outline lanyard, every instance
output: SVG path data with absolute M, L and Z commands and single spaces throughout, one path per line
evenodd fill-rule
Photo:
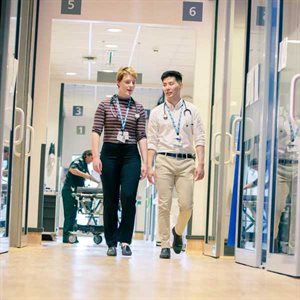
M 288 119 L 290 130 L 290 136 L 291 142 L 294 142 L 296 137 L 296 134 L 293 128 L 292 123 L 290 117 L 288 117 Z
M 125 129 L 127 119 L 129 111 L 131 104 L 131 98 L 129 99 L 126 112 L 124 120 L 123 118 L 121 110 L 119 101 L 118 97 L 116 97 L 116 101 L 118 112 L 120 118 L 121 124 L 121 131 L 124 131 Z
M 183 107 L 183 103 L 181 106 L 180 113 L 178 121 L 177 128 L 175 122 L 175 121 L 173 117 L 173 115 L 170 110 L 170 109 L 167 104 L 165 104 L 167 108 L 167 111 L 169 115 L 172 122 L 172 124 L 177 136 L 179 136 L 180 130 L 181 121 L 182 117 Z

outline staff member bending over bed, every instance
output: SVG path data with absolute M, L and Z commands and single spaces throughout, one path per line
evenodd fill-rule
M 72 194 L 76 189 L 78 187 L 84 186 L 85 179 L 88 179 L 98 183 L 97 179 L 90 175 L 88 169 L 88 164 L 93 161 L 93 156 L 91 150 L 87 150 L 83 152 L 81 157 L 76 159 L 70 164 L 68 172 L 62 189 L 62 193 L 64 214 L 63 239 L 63 243 L 69 243 L 70 231 L 73 231 L 73 227 L 76 222 L 77 206 L 77 202 L 75 198 Z M 75 242 L 76 243 L 78 242 L 77 238 Z

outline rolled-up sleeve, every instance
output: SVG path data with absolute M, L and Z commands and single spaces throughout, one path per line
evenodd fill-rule
M 147 134 L 148 140 L 148 149 L 154 150 L 157 151 L 158 141 L 158 126 L 157 117 L 155 111 L 156 110 L 152 110 L 150 114 L 148 126 L 148 130 Z
M 194 113 L 194 145 L 197 146 L 205 146 L 205 132 L 203 123 L 197 110 L 195 110 Z
M 95 132 L 101 135 L 104 127 L 105 121 L 105 107 L 104 102 L 100 102 L 95 113 L 94 118 L 94 124 L 93 122 L 92 132 Z

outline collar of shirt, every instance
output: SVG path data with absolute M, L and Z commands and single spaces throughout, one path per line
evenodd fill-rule
M 167 101 L 169 100 L 165 100 L 166 105 L 168 106 L 171 111 L 180 109 L 183 104 L 183 99 L 180 99 L 180 100 L 175 106 L 169 102 Z

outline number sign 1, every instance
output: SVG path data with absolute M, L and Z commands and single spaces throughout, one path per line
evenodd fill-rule
M 65 14 L 80 15 L 81 13 L 81 0 L 61 0 L 61 14 Z
M 183 15 L 182 20 L 185 21 L 193 21 L 202 22 L 203 10 L 203 3 L 201 2 L 192 2 L 184 1 L 183 4 Z
M 77 135 L 85 135 L 85 126 L 78 126 L 77 125 L 76 130 Z

